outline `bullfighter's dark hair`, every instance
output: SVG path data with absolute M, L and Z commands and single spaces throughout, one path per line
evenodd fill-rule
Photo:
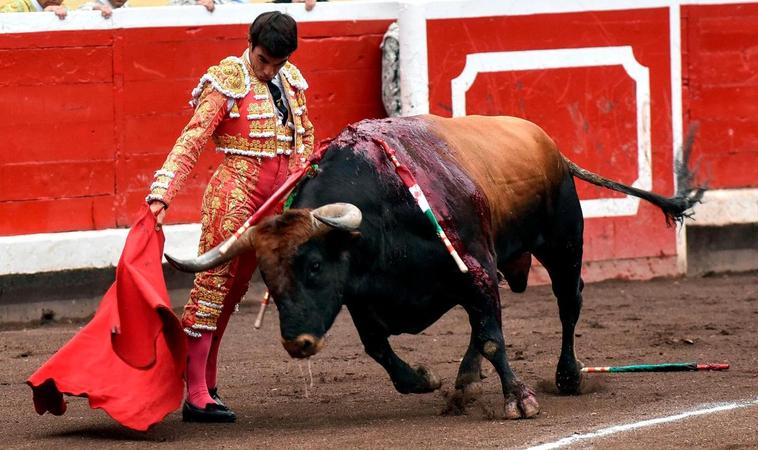
M 294 52 L 297 48 L 297 22 L 290 16 L 277 11 L 271 11 L 259 15 L 250 26 L 249 31 L 249 41 L 253 47 L 260 45 L 272 56 L 278 58 L 283 58 L 288 56 Z

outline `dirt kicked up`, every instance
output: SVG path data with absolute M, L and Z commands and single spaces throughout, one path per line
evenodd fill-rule
M 758 273 L 685 279 L 666 279 L 643 282 L 614 281 L 587 285 L 584 291 L 584 307 L 577 331 L 577 355 L 586 365 L 601 366 L 641 363 L 690 361 L 731 363 L 727 372 L 699 372 L 586 375 L 583 396 L 559 396 L 553 381 L 560 344 L 560 325 L 555 302 L 548 287 L 531 287 L 521 296 L 503 290 L 504 334 L 514 371 L 536 390 L 543 411 L 535 420 L 507 421 L 502 419 L 502 395 L 494 372 L 481 383 L 481 393 L 468 405 L 464 415 L 446 415 L 458 364 L 468 344 L 469 326 L 464 312 L 456 308 L 420 335 L 395 337 L 392 341 L 399 354 L 411 364 L 426 363 L 443 381 L 443 388 L 435 394 L 402 395 L 395 392 L 384 370 L 364 353 L 347 311 L 343 311 L 327 337 L 327 347 L 311 361 L 312 385 L 307 363 L 291 360 L 279 343 L 277 310 L 271 308 L 260 331 L 252 329 L 257 307 L 250 299 L 233 319 L 221 352 L 220 393 L 239 416 L 236 424 L 184 424 L 177 412 L 144 434 L 122 428 L 101 411 L 89 409 L 85 398 L 69 398 L 69 409 L 63 417 L 37 416 L 32 406 L 31 391 L 23 381 L 78 330 L 78 325 L 64 324 L 0 332 L 0 425 L 3 448 L 107 448 L 159 446 L 165 448 L 209 447 L 216 448 L 521 448 L 621 425 L 670 416 L 727 402 L 754 402 L 758 397 Z M 573 447 L 608 446 L 628 448 L 758 448 L 758 404 L 753 403 L 740 408 L 705 414 L 581 441 Z

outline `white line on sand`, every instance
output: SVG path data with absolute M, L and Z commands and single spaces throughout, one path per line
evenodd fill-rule
M 543 450 L 554 449 L 567 446 L 580 441 L 597 438 L 641 428 L 682 420 L 691 417 L 748 407 L 758 404 L 758 397 L 751 400 L 736 402 L 718 404 L 714 406 L 708 406 L 674 415 L 670 416 L 655 418 L 633 423 L 612 426 L 588 433 L 584 434 L 577 434 L 551 442 L 528 448 L 527 450 Z

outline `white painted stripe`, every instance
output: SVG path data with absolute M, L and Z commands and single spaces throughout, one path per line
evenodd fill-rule
M 556 441 L 528 448 L 527 450 L 546 450 L 564 447 L 580 441 L 584 441 L 642 428 L 673 422 L 679 421 L 693 417 L 737 409 L 751 407 L 758 404 L 758 398 L 752 400 L 720 404 L 715 406 L 705 406 L 704 404 L 702 408 L 670 416 L 655 418 L 633 423 L 618 425 L 605 428 L 589 433 L 573 435 Z
M 69 11 L 66 20 L 60 20 L 52 13 L 26 13 L 0 14 L 0 34 L 70 30 L 85 30 L 162 27 L 249 24 L 260 14 L 267 11 L 275 10 L 286 12 L 299 22 L 345 21 L 362 20 L 393 20 L 397 18 L 397 2 L 382 0 L 364 0 L 352 2 L 338 2 L 322 4 L 307 13 L 303 4 L 272 4 L 268 3 L 216 5 L 214 12 L 210 13 L 201 6 L 170 6 L 115 9 L 110 19 L 103 19 L 98 11 Z
M 96 231 L 82 231 L 58 233 L 47 233 L 0 237 L 0 275 L 37 273 L 76 269 L 113 267 L 118 263 L 129 229 L 108 229 Z M 185 224 L 181 225 L 169 225 L 162 227 L 166 238 L 165 252 L 182 259 L 196 256 L 200 233 L 200 224 Z
M 758 223 L 758 188 L 744 189 L 712 190 L 706 191 L 701 204 L 696 205 L 694 209 L 694 221 L 689 221 L 689 226 L 720 226 L 736 224 Z

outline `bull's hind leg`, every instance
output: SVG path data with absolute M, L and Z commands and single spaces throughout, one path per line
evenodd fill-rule
M 536 416 L 540 409 L 534 392 L 514 374 L 508 362 L 502 328 L 501 311 L 496 279 L 496 273 L 493 269 L 491 276 L 486 276 L 489 280 L 486 286 L 482 286 L 482 280 L 476 283 L 479 287 L 472 302 L 464 303 L 472 329 L 472 343 L 478 352 L 492 363 L 500 378 L 505 401 L 505 416 L 510 419 L 527 418 Z
M 554 220 L 552 230 L 547 230 L 545 242 L 534 253 L 536 258 L 543 264 L 551 279 L 553 292 L 557 299 L 562 327 L 562 345 L 556 372 L 556 385 L 560 392 L 566 394 L 578 394 L 580 389 L 582 364 L 576 359 L 574 345 L 575 328 L 581 312 L 583 282 L 581 278 L 581 271 L 583 247 L 583 222 L 579 202 L 573 189 L 573 181 L 565 183 L 565 188 L 561 193 L 562 205 L 568 205 Z
M 562 340 L 561 351 L 556 372 L 556 384 L 559 391 L 565 394 L 578 394 L 581 380 L 581 364 L 575 356 L 574 342 L 575 328 L 579 318 L 582 302 L 582 293 L 583 283 L 580 277 L 581 263 L 581 248 L 570 250 L 566 254 L 558 255 L 553 252 L 538 258 L 545 267 L 551 278 L 553 292 L 557 299 L 562 327 Z

